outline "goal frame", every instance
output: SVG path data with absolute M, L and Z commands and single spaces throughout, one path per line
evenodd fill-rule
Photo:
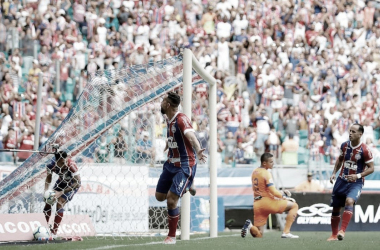
M 191 121 L 192 109 L 192 70 L 194 69 L 198 74 L 202 78 L 209 84 L 209 101 L 209 157 L 208 161 L 210 176 L 210 217 L 209 234 L 211 238 L 218 237 L 218 219 L 217 188 L 217 168 L 216 164 L 217 144 L 217 122 L 216 103 L 217 99 L 216 97 L 217 91 L 216 80 L 204 69 L 191 51 L 192 50 L 185 48 L 183 55 L 183 111 L 189 118 Z M 187 191 L 181 200 L 181 240 L 190 240 L 190 195 Z

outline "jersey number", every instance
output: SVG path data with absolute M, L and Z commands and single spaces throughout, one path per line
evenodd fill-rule
M 258 184 L 258 178 L 254 178 L 253 183 L 254 187 L 254 191 L 259 191 Z

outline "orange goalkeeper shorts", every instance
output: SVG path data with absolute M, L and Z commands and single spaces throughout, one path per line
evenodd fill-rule
M 255 200 L 253 208 L 254 208 L 254 226 L 259 227 L 265 225 L 267 221 L 269 214 L 282 213 L 285 211 L 287 204 L 288 200 L 276 200 L 268 197 L 264 197 L 259 200 Z

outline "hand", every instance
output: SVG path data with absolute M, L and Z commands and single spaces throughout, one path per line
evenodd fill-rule
M 293 198 L 288 197 L 286 198 L 285 199 L 285 200 L 296 203 L 295 199 Z
M 62 191 L 56 191 L 55 194 L 55 198 L 57 199 L 62 196 L 64 192 Z
M 335 175 L 335 174 L 334 172 L 330 178 L 330 183 L 333 184 L 336 178 Z
M 355 174 L 350 174 L 352 175 L 347 175 L 346 177 L 347 181 L 356 181 L 357 179 L 357 175 Z
M 291 197 L 292 195 L 290 191 L 288 190 L 283 190 L 283 194 L 287 197 Z
M 197 152 L 197 156 L 198 160 L 202 163 L 205 163 L 207 159 L 207 156 L 203 153 L 205 150 L 204 148 L 202 149 Z

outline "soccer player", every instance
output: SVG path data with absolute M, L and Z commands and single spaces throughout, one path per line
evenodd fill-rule
M 161 113 L 167 115 L 167 134 L 168 160 L 164 163 L 162 172 L 157 184 L 155 196 L 158 201 L 162 201 L 167 200 L 169 232 L 163 244 L 176 244 L 176 230 L 179 218 L 180 211 L 177 205 L 179 199 L 185 192 L 190 190 L 196 172 L 197 160 L 203 163 L 206 162 L 207 157 L 204 153 L 205 149 L 201 147 L 196 136 L 190 120 L 186 115 L 178 111 L 178 107 L 180 103 L 180 96 L 170 91 L 164 98 L 161 104 Z
M 252 174 L 252 186 L 255 198 L 253 207 L 254 209 L 254 222 L 253 226 L 251 220 L 247 219 L 241 231 L 241 235 L 244 239 L 247 235 L 247 231 L 249 231 L 253 237 L 259 238 L 263 237 L 264 230 L 269 214 L 288 212 L 286 219 L 286 223 L 281 238 L 299 238 L 299 236 L 290 233 L 290 228 L 296 217 L 298 209 L 298 205 L 293 198 L 290 198 L 291 194 L 287 189 L 282 192 L 275 189 L 271 173 L 268 170 L 273 168 L 274 162 L 273 155 L 270 153 L 264 153 L 261 157 L 261 166 L 255 169 Z
M 333 207 L 331 221 L 332 235 L 326 240 L 328 241 L 343 240 L 347 226 L 353 214 L 353 206 L 359 198 L 364 184 L 364 177 L 374 172 L 374 166 L 373 157 L 371 152 L 367 145 L 361 142 L 361 137 L 364 133 L 364 129 L 362 125 L 356 123 L 351 126 L 349 132 L 349 141 L 342 143 L 340 149 L 340 155 L 335 165 L 330 181 L 333 185 L 337 173 L 340 168 L 341 170 L 339 176 L 336 180 L 333 189 L 331 201 L 331 206 Z M 341 219 L 340 215 L 342 206 L 344 209 L 340 231 L 338 228 Z
M 60 151 L 55 154 L 55 158 L 47 167 L 47 175 L 45 183 L 45 193 L 49 188 L 50 184 L 52 180 L 52 172 L 56 173 L 59 177 L 54 186 L 53 189 L 55 192 L 55 197 L 57 200 L 56 213 L 55 215 L 53 228 L 51 230 L 54 239 L 56 237 L 57 231 L 61 221 L 63 217 L 64 207 L 67 202 L 70 201 L 78 190 L 81 184 L 81 180 L 77 166 L 74 161 L 69 158 L 68 157 L 67 153 L 63 151 Z M 51 212 L 51 205 L 46 203 L 43 210 L 46 219 L 48 223 L 50 218 Z

